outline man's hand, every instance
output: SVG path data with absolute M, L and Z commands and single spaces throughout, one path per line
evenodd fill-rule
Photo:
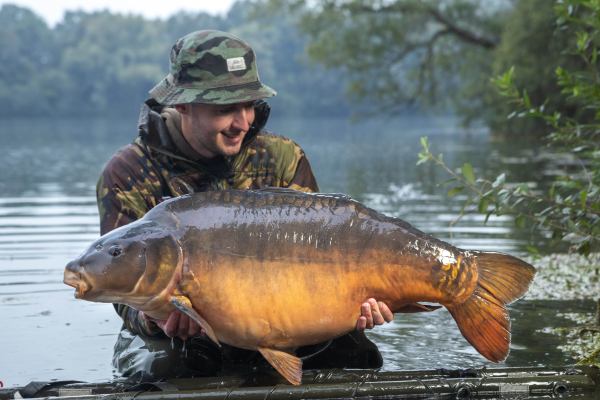
M 394 318 L 393 314 L 385 303 L 379 302 L 372 298 L 371 298 L 361 305 L 361 315 L 358 320 L 355 328 L 360 331 L 367 329 L 372 329 L 376 325 L 381 325 L 385 322 L 391 322 Z
M 204 333 L 199 324 L 185 314 L 184 314 L 177 310 L 173 310 L 166 320 L 159 320 L 152 318 L 147 315 L 142 313 L 142 317 L 155 323 L 160 328 L 161 328 L 166 335 L 171 338 L 177 337 L 184 341 L 190 338 Z

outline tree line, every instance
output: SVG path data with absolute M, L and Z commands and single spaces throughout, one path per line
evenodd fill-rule
M 533 103 L 544 103 L 567 116 L 586 112 L 562 96 L 553 74 L 557 66 L 570 67 L 579 62 L 564 51 L 570 46 L 568 33 L 558 27 L 553 8 L 555 2 L 546 0 L 500 0 L 492 2 L 473 0 L 376 0 L 238 0 L 224 17 L 203 13 L 179 13 L 162 20 L 106 12 L 68 12 L 60 23 L 50 28 L 42 18 L 26 8 L 10 5 L 0 7 L 0 113 L 9 116 L 90 116 L 134 113 L 147 95 L 147 91 L 167 73 L 169 49 L 177 38 L 197 29 L 219 29 L 235 33 L 255 47 L 262 81 L 278 90 L 278 96 L 270 101 L 278 114 L 340 116 L 422 111 L 432 113 L 455 113 L 466 123 L 482 121 L 495 133 L 537 135 L 545 130 L 544 124 L 533 120 L 506 119 L 512 108 L 499 94 L 491 79 L 513 66 L 515 84 L 524 89 Z
M 179 13 L 164 19 L 146 19 L 140 16 L 116 14 L 106 11 L 91 12 L 75 11 L 67 12 L 61 22 L 52 27 L 30 9 L 14 5 L 3 5 L 0 9 L 0 101 L 3 105 L 0 109 L 0 115 L 20 117 L 51 116 L 99 116 L 130 115 L 136 112 L 147 97 L 148 90 L 167 74 L 170 48 L 178 38 L 194 30 L 207 29 L 219 29 L 233 33 L 250 43 L 256 51 L 261 79 L 278 91 L 278 96 L 270 101 L 278 114 L 295 115 L 347 115 L 350 107 L 345 95 L 345 81 L 338 72 L 309 62 L 304 54 L 307 38 L 298 32 L 290 13 L 279 12 L 276 18 L 265 18 L 251 1 L 238 1 L 226 16 L 215 16 L 205 13 Z

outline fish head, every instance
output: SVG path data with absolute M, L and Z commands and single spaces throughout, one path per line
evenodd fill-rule
M 78 257 L 67 264 L 64 274 L 64 283 L 75 288 L 75 297 L 89 301 L 123 303 L 143 310 L 143 306 L 163 291 L 173 279 L 181 260 L 181 249 L 178 242 L 171 233 L 155 223 L 141 220 L 111 231 L 94 242 Z

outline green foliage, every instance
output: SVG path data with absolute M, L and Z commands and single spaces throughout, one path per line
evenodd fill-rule
M 504 173 L 493 179 L 476 178 L 471 165 L 467 164 L 455 171 L 444 163 L 442 156 L 433 154 L 426 138 L 421 140 L 422 150 L 419 156 L 419 163 L 432 162 L 444 168 L 451 176 L 449 195 L 467 193 L 467 204 L 476 204 L 479 212 L 486 214 L 486 220 L 491 215 L 513 215 L 517 226 L 544 229 L 550 232 L 553 239 L 570 244 L 572 249 L 585 254 L 600 249 L 600 74 L 598 62 L 598 54 L 600 47 L 600 3 L 596 0 L 566 0 L 556 4 L 555 10 L 558 21 L 557 28 L 570 39 L 565 55 L 576 59 L 567 61 L 569 69 L 557 64 L 561 59 L 554 60 L 555 80 L 561 100 L 554 103 L 548 101 L 541 105 L 535 101 L 526 89 L 522 89 L 515 82 L 516 69 L 512 68 L 493 80 L 502 96 L 508 99 L 513 110 L 509 117 L 540 120 L 552 129 L 546 137 L 547 146 L 555 153 L 555 163 L 562 168 L 563 173 L 556 175 L 546 191 L 535 190 L 524 184 L 509 183 Z M 571 117 L 557 110 L 557 104 L 570 104 L 574 111 Z
M 243 38 L 253 45 L 256 52 L 260 68 L 261 79 L 276 89 L 279 94 L 268 101 L 278 115 L 283 112 L 296 115 L 317 114 L 332 117 L 349 114 L 350 105 L 344 94 L 344 87 L 348 80 L 334 68 L 328 69 L 309 61 L 305 53 L 307 38 L 297 30 L 298 17 L 291 11 L 284 8 L 273 9 L 263 1 L 253 1 L 246 8 L 234 7 L 231 12 L 246 12 L 238 17 L 244 23 L 233 23 L 227 30 Z M 231 24 L 232 18 L 227 19 Z
M 496 40 L 500 32 L 497 15 L 503 7 L 489 7 L 493 12 L 481 6 L 478 1 L 460 0 L 441 2 L 434 0 L 406 0 L 384 1 L 348 0 L 292 1 L 271 0 L 272 7 L 287 7 L 302 15 L 301 28 L 310 35 L 311 41 L 307 49 L 311 57 L 329 68 L 339 68 L 352 79 L 348 89 L 355 99 L 367 99 L 376 110 L 395 111 L 410 104 L 431 105 L 437 100 L 447 100 L 459 98 L 463 77 L 479 75 L 479 70 L 491 68 L 479 64 L 489 64 L 487 54 L 496 44 Z
M 98 110 L 110 110 L 116 105 L 122 105 L 128 110 L 138 108 L 145 95 L 145 91 L 164 75 L 160 61 L 165 55 L 159 52 L 166 46 L 167 39 L 161 36 L 158 30 L 151 27 L 143 18 L 136 16 L 113 15 L 106 11 L 92 13 L 70 12 L 56 29 L 57 37 L 57 47 L 61 49 L 61 59 L 57 70 L 69 79 L 65 91 L 70 97 L 58 103 L 58 108 L 66 111 L 74 109 L 83 114 L 91 114 Z M 128 105 L 122 104 L 131 99 L 134 104 Z
M 26 8 L 6 5 L 0 9 L 0 49 L 3 67 L 0 76 L 0 99 L 4 106 L 0 113 L 13 116 L 118 114 L 139 109 L 139 103 L 145 98 L 145 92 L 165 73 L 159 59 L 165 58 L 166 38 L 160 36 L 161 30 L 154 29 L 151 24 L 139 17 L 131 16 L 113 15 L 107 12 L 68 12 L 61 23 L 51 30 L 41 19 Z
M 514 65 L 519 74 L 515 75 L 516 84 L 527 91 L 533 103 L 545 103 L 565 115 L 574 116 L 579 110 L 559 95 L 560 91 L 554 76 L 554 64 L 559 63 L 565 67 L 577 67 L 578 61 L 563 55 L 562 51 L 573 40 L 566 30 L 556 29 L 556 20 L 553 10 L 553 0 L 504 0 L 492 2 L 469 0 L 394 0 L 390 1 L 344 0 L 269 0 L 273 7 L 288 7 L 301 15 L 301 28 L 311 36 L 308 51 L 312 58 L 328 67 L 341 68 L 351 79 L 348 90 L 357 99 L 366 99 L 374 110 L 390 112 L 415 104 L 422 108 L 456 112 L 465 122 L 482 121 L 495 133 L 540 136 L 548 132 L 544 123 L 531 119 L 506 119 L 509 109 L 488 79 Z
M 0 66 L 0 83 L 0 100 L 5 107 L 17 109 L 26 109 L 29 105 L 27 99 L 36 99 L 38 87 L 46 91 L 50 81 L 38 75 L 38 71 L 51 68 L 56 64 L 57 60 L 51 49 L 53 38 L 52 32 L 41 18 L 30 11 L 13 5 L 4 5 L 0 13 Z M 26 53 L 28 57 L 21 56 Z
M 576 99 L 562 95 L 560 80 L 556 80 L 556 66 L 569 70 L 580 70 L 585 68 L 584 61 L 564 49 L 576 49 L 577 36 L 571 30 L 570 26 L 563 24 L 561 18 L 557 18 L 554 5 L 565 4 L 560 1 L 533 0 L 515 2 L 514 17 L 507 21 L 498 47 L 495 51 L 492 76 L 500 75 L 514 66 L 512 79 L 515 86 L 520 88 L 532 104 L 544 104 L 547 109 L 551 109 L 564 116 L 575 118 L 582 122 L 590 120 L 591 114 L 577 103 Z M 512 104 L 498 96 L 495 85 L 491 85 L 493 91 L 484 99 L 483 108 L 486 122 L 495 132 L 515 132 L 521 134 L 538 134 L 542 136 L 548 133 L 548 126 L 543 119 L 531 118 L 504 118 L 512 112 Z

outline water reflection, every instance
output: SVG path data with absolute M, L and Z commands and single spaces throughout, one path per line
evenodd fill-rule
M 84 250 L 98 235 L 98 220 L 94 194 L 94 185 L 103 164 L 118 147 L 130 141 L 135 133 L 135 118 L 128 121 L 75 121 L 25 120 L 3 121 L 0 136 L 4 156 L 0 160 L 0 312 L 5 328 L 1 330 L 0 379 L 8 386 L 21 385 L 33 380 L 66 379 L 97 381 L 110 379 L 113 373 L 110 363 L 112 349 L 120 323 L 111 306 L 75 300 L 71 289 L 61 284 L 64 265 Z M 349 193 L 377 210 L 406 220 L 420 229 L 463 248 L 503 251 L 521 255 L 527 243 L 526 235 L 515 231 L 510 217 L 493 218 L 484 226 L 482 216 L 470 215 L 453 224 L 462 206 L 461 197 L 449 200 L 438 184 L 447 178 L 433 166 L 415 167 L 420 135 L 427 135 L 452 166 L 468 162 L 493 174 L 507 167 L 511 175 L 523 181 L 537 182 L 542 174 L 544 159 L 537 156 L 539 150 L 492 142 L 479 130 L 461 131 L 452 119 L 403 119 L 358 123 L 329 119 L 271 121 L 270 129 L 289 135 L 305 148 L 323 191 Z M 427 314 L 399 316 L 394 324 L 378 329 L 371 335 L 381 346 L 385 359 L 385 369 L 449 368 L 486 365 L 485 361 L 464 340 L 446 311 Z M 569 323 L 556 318 L 555 311 L 557 307 L 592 313 L 592 305 L 578 303 L 522 302 L 513 307 L 514 328 L 512 353 L 506 363 L 510 365 L 533 365 L 570 362 L 556 347 L 558 338 L 540 332 L 543 327 Z M 533 163 L 535 168 L 522 168 Z

